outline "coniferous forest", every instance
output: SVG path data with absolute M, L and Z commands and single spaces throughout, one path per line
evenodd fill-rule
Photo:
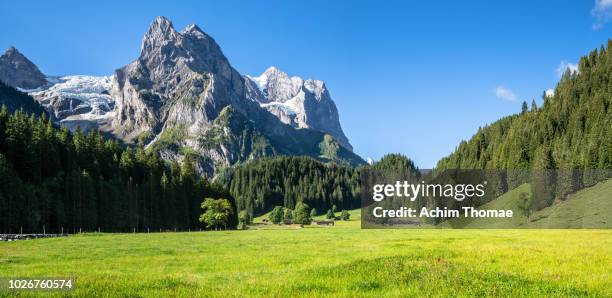
M 40 117 L 19 110 L 11 114 L 5 106 L 0 112 L 0 201 L 0 233 L 23 233 L 97 231 L 147 231 L 199 229 L 202 225 L 197 221 L 202 211 L 200 205 L 205 197 L 232 198 L 220 188 L 197 175 L 193 165 L 188 158 L 182 165 L 162 161 L 155 152 L 121 146 L 116 140 L 105 140 L 102 134 L 94 130 L 86 134 L 78 130 L 73 134 L 65 128 L 58 129 L 44 114 Z M 232 225 L 236 224 L 235 211 Z
M 550 205 L 554 199 L 609 178 L 612 167 L 612 111 L 610 107 L 612 99 L 612 40 L 609 40 L 606 48 L 602 47 L 581 58 L 579 64 L 579 71 L 566 70 L 552 94 L 543 94 L 543 105 L 539 108 L 533 100 L 530 106 L 524 101 L 520 113 L 506 117 L 480 129 L 469 141 L 461 142 L 453 154 L 438 161 L 437 170 L 454 169 L 528 170 L 530 171 L 510 171 L 495 183 L 500 186 L 498 195 L 529 181 L 540 181 L 535 184 L 548 185 L 555 185 L 557 188 L 546 194 L 544 202 L 534 208 L 538 209 Z
M 610 107 L 612 99 L 612 40 L 608 40 L 607 48 L 602 47 L 581 58 L 579 64 L 579 73 L 567 70 L 556 87 L 552 96 L 543 95 L 543 105 L 539 108 L 533 101 L 530 109 L 525 101 L 521 113 L 503 118 L 490 125 L 483 127 L 468 141 L 461 142 L 453 154 L 440 160 L 437 169 L 529 169 L 535 167 L 545 169 L 612 169 L 612 111 Z
M 230 180 L 225 183 L 236 200 L 239 210 L 245 210 L 253 215 L 258 215 L 269 211 L 276 206 L 282 206 L 293 209 L 298 202 L 303 202 L 320 212 L 330 209 L 334 204 L 339 209 L 352 209 L 360 207 L 360 176 L 359 169 L 335 164 L 325 164 L 308 157 L 296 157 L 282 156 L 255 160 L 235 168 L 230 175 Z

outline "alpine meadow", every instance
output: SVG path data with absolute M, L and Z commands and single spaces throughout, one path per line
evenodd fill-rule
M 87 68 L 78 68 L 69 61 L 58 67 L 50 57 L 58 54 L 33 51 L 27 40 L 37 38 L 39 28 L 9 34 L 19 48 L 9 45 L 0 60 L 0 297 L 607 297 L 612 294 L 612 38 L 573 63 L 561 61 L 557 85 L 535 100 L 525 101 L 518 94 L 532 89 L 537 72 L 529 68 L 513 90 L 498 84 L 494 94 L 502 101 L 482 103 L 476 85 L 497 80 L 468 69 L 461 76 L 448 69 L 470 62 L 481 69 L 483 64 L 456 50 L 489 52 L 476 34 L 526 32 L 522 24 L 486 26 L 483 8 L 474 11 L 476 23 L 468 22 L 463 10 L 457 10 L 463 21 L 438 33 L 437 23 L 426 29 L 395 24 L 377 35 L 368 33 L 373 21 L 390 24 L 367 11 L 368 18 L 335 12 L 339 20 L 310 11 L 308 20 L 267 16 L 264 3 L 225 11 L 223 22 L 205 9 L 226 6 L 222 3 L 193 4 L 189 15 L 176 3 L 176 24 L 183 25 L 197 10 L 211 18 L 206 31 L 192 22 L 181 29 L 167 17 L 158 16 L 161 4 L 152 2 L 132 12 L 134 25 L 121 21 L 114 7 L 104 14 L 117 24 L 99 27 L 102 15 L 85 2 L 92 19 L 82 28 L 55 25 L 52 32 L 74 41 L 94 32 L 106 43 L 115 39 L 98 32 L 124 27 L 126 37 L 143 36 L 137 56 L 107 50 L 108 60 L 93 59 L 99 52 L 73 41 L 74 51 L 89 52 Z M 431 69 L 414 60 L 418 75 L 363 58 L 363 54 L 404 67 L 397 55 L 431 61 L 439 38 L 449 38 L 448 47 Z M 589 17 L 591 38 L 599 38 L 612 18 L 612 3 L 596 0 Z M 427 154 L 436 155 L 441 139 L 453 146 L 427 168 L 420 162 L 430 157 L 412 147 L 426 146 Z M 467 118 L 490 119 L 462 114 L 463 106 L 474 104 L 474 113 L 495 117 L 472 127 Z M 280 67 L 259 68 L 258 75 L 247 75 L 262 59 L 278 58 Z M 303 74 L 310 74 L 314 65 L 322 69 L 327 81 L 288 74 L 303 69 Z M 439 116 L 415 116 L 424 103 L 440 109 Z M 524 51 L 515 47 L 493 55 L 518 58 Z M 474 93 L 474 101 L 448 99 L 467 90 Z M 392 2 L 386 5 L 407 13 L 409 7 L 422 5 Z M 82 15 L 54 14 L 62 25 Z M 278 3 L 284 14 L 296 12 L 294 4 Z M 61 71 L 91 70 L 91 74 L 55 75 Z M 429 73 L 446 73 L 425 86 L 417 86 L 432 78 Z M 357 14 L 362 4 L 341 8 Z M 431 53 L 417 52 L 423 39 Z M 408 109 L 415 120 L 397 116 Z M 109 61 L 121 61 L 108 73 Z M 469 139 L 459 141 L 467 126 Z M 495 22 L 507 23 L 496 11 Z M 69 279 L 69 288 L 56 284 Z M 325 3 L 331 11 L 339 3 Z M 259 49 L 262 42 L 270 52 Z

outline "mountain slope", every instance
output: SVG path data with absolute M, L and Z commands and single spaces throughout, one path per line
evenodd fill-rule
M 438 161 L 437 170 L 452 169 L 486 169 L 503 170 L 530 169 L 532 174 L 523 175 L 528 171 L 510 171 L 497 182 L 501 194 L 522 184 L 537 181 L 534 185 L 538 187 L 547 185 L 555 187 L 539 193 L 536 210 L 549 206 L 555 199 L 611 177 L 608 169 L 612 169 L 612 111 L 610 107 L 612 99 L 612 40 L 608 40 L 607 48 L 595 50 L 580 59 L 578 71 L 567 70 L 556 87 L 553 95 L 544 93 L 543 106 L 539 109 L 533 102 L 530 111 L 525 102 L 521 113 L 503 118 L 481 129 L 467 142 L 461 142 L 453 154 Z M 546 169 L 561 169 L 553 172 Z
M 46 78 L 34 64 L 16 49 L 13 47 L 9 47 L 6 51 L 0 58 L 0 81 L 2 81 L 6 84 L 17 88 L 28 89 L 33 89 L 41 87 L 47 84 Z
M 21 92 L 10 86 L 8 86 L 1 81 L 0 82 L 0 106 L 6 106 L 9 112 L 13 112 L 17 110 L 22 110 L 29 114 L 41 115 L 44 111 L 40 104 L 27 94 Z
M 115 102 L 109 93 L 111 88 L 112 77 L 81 76 L 77 76 L 51 77 L 47 78 L 51 86 L 47 88 L 30 92 L 31 95 L 41 103 L 49 113 L 54 121 L 74 131 L 78 127 L 84 130 L 88 130 L 92 128 L 101 128 L 106 125 L 114 116 L 114 108 Z

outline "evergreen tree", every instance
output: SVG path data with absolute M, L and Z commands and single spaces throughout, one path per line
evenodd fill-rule
M 528 106 L 526 101 L 523 101 L 521 110 L 521 114 L 524 114 L 528 112 Z
M 313 218 L 316 216 L 317 216 L 317 210 L 314 208 L 312 208 L 310 212 L 310 217 Z

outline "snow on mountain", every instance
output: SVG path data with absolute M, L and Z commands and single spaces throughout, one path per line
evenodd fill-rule
M 297 128 L 308 128 L 318 130 L 329 134 L 339 141 L 343 146 L 351 150 L 353 149 L 341 128 L 337 109 L 323 81 L 311 79 L 305 80 L 297 76 L 291 76 L 273 66 L 258 76 L 245 76 L 245 83 L 247 98 L 258 103 L 283 122 Z
M 113 77 L 111 76 L 95 76 L 73 75 L 74 76 L 51 77 L 47 77 L 48 85 L 44 87 L 26 91 L 41 103 L 45 108 L 55 119 L 71 128 L 77 128 L 69 124 L 71 122 L 80 123 L 85 120 L 94 121 L 101 121 L 111 119 L 114 115 L 115 101 L 110 95 Z

